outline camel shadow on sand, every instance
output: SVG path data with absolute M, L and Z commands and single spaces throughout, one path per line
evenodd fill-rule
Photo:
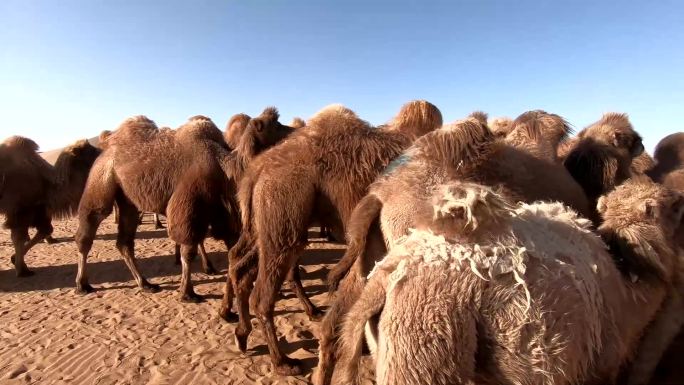
M 48 290 L 75 287 L 75 280 L 77 269 L 77 263 L 50 266 L 35 266 L 31 267 L 35 275 L 23 278 L 17 278 L 14 269 L 0 271 L 0 292 L 25 292 L 39 290 Z M 87 270 L 90 283 L 100 290 L 135 287 L 131 273 L 122 259 L 107 261 L 88 261 Z M 309 272 L 302 271 L 302 280 L 325 279 L 329 268 L 315 265 L 336 263 L 345 251 L 337 249 L 306 249 L 300 259 L 300 265 L 305 266 L 316 266 Z M 174 276 L 180 277 L 181 270 L 180 266 L 175 264 L 175 256 L 171 254 L 139 258 L 135 259 L 142 274 L 154 284 L 156 278 Z M 208 257 L 220 273 L 214 276 L 204 275 L 194 278 L 193 282 L 197 284 L 217 282 L 224 282 L 227 268 L 226 251 L 208 252 Z M 310 285 L 305 288 L 310 295 L 317 295 L 328 289 L 323 285 Z M 144 237 L 166 237 L 166 230 L 139 232 Z M 123 283 L 130 281 L 131 285 L 106 288 L 99 286 L 104 283 Z M 192 262 L 192 272 L 201 272 L 199 257 Z M 115 239 L 115 235 L 105 234 L 102 239 L 111 236 Z M 173 289 L 177 286 L 174 282 Z

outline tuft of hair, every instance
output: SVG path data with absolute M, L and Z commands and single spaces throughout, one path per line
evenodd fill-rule
M 273 120 L 278 120 L 280 116 L 277 108 L 273 106 L 269 106 L 265 108 L 261 114 L 262 117 L 267 117 Z
M 306 123 L 302 118 L 298 117 L 294 117 L 290 125 L 291 128 L 297 129 L 302 128 L 306 126 Z
M 39 150 L 39 147 L 36 142 L 28 138 L 21 136 L 12 136 L 4 140 L 2 144 L 8 147 L 12 147 L 19 148 L 26 151 L 35 152 Z
M 550 139 L 552 143 L 557 144 L 567 139 L 573 132 L 572 128 L 565 119 L 558 115 L 549 113 L 542 110 L 532 110 L 523 113 L 512 122 L 511 132 L 519 132 L 535 142 L 539 142 L 546 138 Z
M 212 121 L 210 118 L 204 115 L 194 115 L 189 118 L 188 121 L 193 121 L 197 120 L 204 121 Z
M 442 126 L 443 120 L 441 112 L 436 106 L 429 102 L 424 100 L 413 100 L 403 105 L 398 113 L 389 124 L 392 129 L 403 132 L 412 133 L 417 137 L 421 136 Z
M 482 111 L 475 111 L 468 115 L 469 118 L 474 118 L 482 123 L 482 124 L 487 125 L 488 119 L 488 114 Z
M 511 131 L 513 127 L 513 120 L 508 117 L 499 117 L 491 119 L 488 123 L 489 127 L 494 134 L 499 137 L 506 137 Z
M 502 195 L 490 187 L 468 182 L 453 182 L 439 187 L 433 196 L 432 201 L 434 223 L 443 227 L 439 233 L 446 230 L 445 236 L 449 237 L 451 231 L 447 227 L 457 226 L 453 230 L 457 233 L 471 233 L 482 227 L 497 226 L 515 210 L 515 205 Z
M 495 138 L 487 126 L 474 118 L 467 119 L 450 124 L 423 136 L 417 139 L 412 148 L 417 158 L 423 157 L 428 159 L 432 162 L 442 162 L 459 167 L 469 167 L 487 156 Z

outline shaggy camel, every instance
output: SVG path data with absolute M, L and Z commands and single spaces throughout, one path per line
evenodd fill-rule
M 580 132 L 577 137 L 564 160 L 564 165 L 576 181 L 582 186 L 593 209 L 599 197 L 610 191 L 632 175 L 631 168 L 633 159 L 641 155 L 644 149 L 640 135 L 634 130 L 626 114 L 614 113 L 605 113 L 601 119 Z M 595 210 L 590 217 L 597 224 L 600 220 L 598 214 Z
M 334 353 L 336 334 L 343 317 L 360 294 L 367 274 L 375 260 L 364 255 L 369 242 L 376 242 L 378 221 L 382 236 L 389 249 L 415 225 L 415 217 L 423 209 L 422 205 L 438 186 L 452 180 L 476 181 L 486 185 L 495 186 L 514 200 L 528 202 L 541 201 L 560 201 L 585 214 L 591 213 L 582 189 L 549 151 L 556 151 L 552 143 L 557 143 L 567 130 L 565 124 L 545 124 L 549 122 L 564 122 L 560 117 L 540 111 L 530 111 L 516 120 L 523 124 L 511 132 L 516 140 L 500 139 L 493 135 L 486 126 L 471 118 L 445 127 L 421 137 L 404 154 L 405 161 L 403 165 L 384 175 L 371 185 L 369 192 L 354 209 L 347 230 L 349 246 L 343 257 L 329 274 L 328 280 L 332 293 L 354 265 L 354 271 L 343 281 L 321 326 L 318 370 L 314 378 L 316 384 L 328 383 L 334 369 Z M 525 132 L 514 134 L 516 129 L 521 129 Z
M 510 130 L 505 137 L 507 143 L 528 153 L 538 158 L 555 162 L 559 161 L 557 154 L 559 146 L 562 142 L 566 141 L 572 130 L 566 120 L 555 114 L 548 113 L 542 110 L 534 110 L 523 113 L 512 122 L 510 126 Z
M 512 201 L 484 186 L 455 182 L 438 189 L 431 203 L 417 219 L 417 229 L 404 239 L 375 267 L 363 292 L 346 319 L 342 333 L 341 383 L 354 384 L 358 382 L 358 365 L 365 326 L 373 348 L 377 384 L 457 384 L 474 383 L 577 384 L 615 384 L 620 367 L 630 359 L 645 329 L 657 314 L 667 292 L 677 260 L 673 229 L 679 226 L 684 210 L 684 201 L 681 196 L 650 182 L 629 181 L 599 201 L 599 205 L 604 221 L 598 231 L 611 247 L 611 251 L 638 266 L 627 278 L 619 271 L 601 238 L 591 232 L 591 223 L 559 203 L 522 204 L 515 210 Z
M 76 283 L 78 292 L 88 292 L 94 289 L 88 284 L 85 268 L 86 259 L 98 226 L 110 212 L 115 201 L 122 213 L 116 245 L 140 288 L 147 291 L 158 291 L 159 287 L 148 282 L 139 272 L 134 260 L 134 240 L 139 210 L 167 214 L 169 237 L 181 246 L 182 275 L 180 288 L 181 300 L 196 302 L 203 300 L 193 291 L 188 262 L 197 254 L 197 247 L 208 234 L 224 242 L 229 249 L 241 231 L 235 199 L 235 180 L 245 160 L 236 151 L 230 152 L 222 135 L 210 119 L 202 116 L 195 116 L 177 130 L 158 130 L 154 122 L 140 115 L 125 121 L 109 140 L 110 145 L 93 167 L 79 210 L 80 221 L 76 239 L 81 255 Z M 244 147 L 256 151 L 285 137 L 293 129 L 279 124 L 277 110 L 268 107 L 258 118 L 252 119 L 248 127 L 258 127 Z
M 239 188 L 239 198 L 243 227 L 241 238 L 230 253 L 230 275 L 220 313 L 225 318 L 229 317 L 233 287 L 236 291 L 236 303 L 240 318 L 235 334 L 238 347 L 244 352 L 251 325 L 249 318 L 249 303 L 250 299 L 266 334 L 271 360 L 275 371 L 282 375 L 293 375 L 301 372 L 300 362 L 283 354 L 278 347 L 273 320 L 273 310 L 277 294 L 285 278 L 297 278 L 297 258 L 306 245 L 306 231 L 310 223 L 315 220 L 332 229 L 335 234 L 342 234 L 351 212 L 370 184 L 385 167 L 417 138 L 442 125 L 441 112 L 427 101 L 414 101 L 405 105 L 394 120 L 386 126 L 375 128 L 358 118 L 353 111 L 338 105 L 325 108 L 308 121 L 306 129 L 297 131 L 287 140 L 265 153 L 252 164 Z M 305 305 L 308 314 L 315 314 L 315 309 L 301 288 L 295 287 L 295 292 Z M 256 274 L 255 290 L 249 297 Z
M 5 227 L 10 229 L 15 252 L 12 258 L 18 277 L 32 275 L 24 260 L 25 255 L 34 245 L 50 236 L 53 230 L 51 223 L 52 217 L 63 218 L 72 215 L 75 211 L 84 189 L 88 173 L 101 151 L 84 140 L 78 141 L 61 152 L 53 167 L 37 154 L 38 147 L 36 143 L 27 138 L 15 136 L 7 139 L 0 145 L 0 212 L 6 216 Z M 37 233 L 30 240 L 28 230 L 31 227 L 37 228 Z

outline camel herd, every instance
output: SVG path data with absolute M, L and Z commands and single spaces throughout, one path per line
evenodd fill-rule
M 289 280 L 308 317 L 321 321 L 319 363 L 312 380 L 316 384 L 359 384 L 359 363 L 365 342 L 372 354 L 377 384 L 645 384 L 684 321 L 684 132 L 671 135 L 660 141 L 651 159 L 625 113 L 607 113 L 573 137 L 570 125 L 560 116 L 539 110 L 527 111 L 515 119 L 491 118 L 479 111 L 451 124 L 443 124 L 440 109 L 422 100 L 406 103 L 389 123 L 374 127 L 343 105 L 329 105 L 306 121 L 295 119 L 289 126 L 281 123 L 278 111 L 271 106 L 254 118 L 242 113 L 231 117 L 223 134 L 209 117 L 195 115 L 175 130 L 158 126 L 144 115 L 127 118 L 115 131 L 102 133 L 98 148 L 82 140 L 63 150 L 53 167 L 40 157 L 32 140 L 14 135 L 0 144 L 0 207 L 16 251 L 12 258 L 18 277 L 32 274 L 25 261 L 26 253 L 38 242 L 51 239 L 51 220 L 77 214 L 79 225 L 74 237 L 79 251 L 76 293 L 93 292 L 87 276 L 87 259 L 100 223 L 115 210 L 118 218 L 116 246 L 141 290 L 155 293 L 161 289 L 143 276 L 135 262 L 134 241 L 142 212 L 163 214 L 182 269 L 179 300 L 192 303 L 204 300 L 193 289 L 189 264 L 199 251 L 204 271 L 215 272 L 202 247 L 207 236 L 226 243 L 228 270 L 219 316 L 234 323 L 237 348 L 246 352 L 253 311 L 264 331 L 274 372 L 283 375 L 301 374 L 301 363 L 280 351 L 274 320 L 274 306 L 284 280 Z M 333 238 L 348 244 L 344 257 L 329 271 L 330 305 L 325 315 L 310 302 L 299 277 L 298 258 L 308 243 L 307 230 L 315 223 Z M 38 229 L 31 239 L 28 228 Z

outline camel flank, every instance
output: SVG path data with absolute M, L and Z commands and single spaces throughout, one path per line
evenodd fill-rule
M 298 274 L 297 259 L 306 244 L 306 229 L 314 219 L 330 228 L 340 240 L 352 209 L 364 194 L 367 187 L 388 164 L 417 138 L 441 125 L 441 114 L 437 108 L 425 101 L 415 101 L 404 106 L 400 112 L 389 124 L 376 129 L 357 117 L 354 112 L 339 105 L 329 106 L 308 120 L 306 128 L 297 131 L 279 145 L 267 151 L 250 165 L 238 191 L 243 225 L 243 231 L 236 247 L 230 251 L 230 274 L 220 312 L 228 317 L 233 299 L 232 287 L 236 289 L 236 303 L 240 318 L 236 333 L 239 348 L 244 351 L 251 326 L 249 319 L 249 302 L 252 283 L 256 280 L 251 299 L 266 334 L 274 370 L 281 374 L 296 374 L 301 372 L 300 363 L 284 355 L 278 347 L 273 320 L 273 308 L 276 295 L 286 277 L 294 278 Z M 294 288 L 310 315 L 315 316 L 317 312 L 301 289 Z
M 625 276 L 619 271 L 601 238 L 591 233 L 591 223 L 559 203 L 523 204 L 516 209 L 511 201 L 486 187 L 468 183 L 450 183 L 437 189 L 417 219 L 417 230 L 402 239 L 374 269 L 360 299 L 355 303 L 343 325 L 340 383 L 358 384 L 358 366 L 364 327 L 374 354 L 377 384 L 446 384 L 475 382 L 498 383 L 544 383 L 563 384 L 586 383 L 614 383 L 622 366 L 648 343 L 640 338 L 653 319 L 657 319 L 678 262 L 673 232 L 679 225 L 684 208 L 683 197 L 647 181 L 628 181 L 602 199 L 599 210 L 604 220 L 599 232 L 612 249 L 641 268 Z M 657 346 L 657 333 L 646 334 Z
M 427 199 L 439 185 L 455 180 L 473 181 L 492 186 L 515 201 L 531 202 L 540 201 L 560 201 L 586 214 L 590 212 L 582 189 L 555 159 L 556 146 L 568 131 L 565 121 L 558 116 L 541 111 L 532 111 L 523 114 L 517 119 L 509 136 L 503 137 L 493 134 L 484 123 L 486 119 L 478 118 L 479 113 L 471 114 L 471 118 L 444 127 L 420 138 L 403 154 L 407 159 L 404 164 L 378 179 L 370 186 L 368 195 L 361 200 L 352 213 L 347 231 L 349 244 L 344 256 L 330 272 L 328 277 L 331 293 L 342 282 L 321 327 L 318 375 L 319 384 L 328 383 L 334 369 L 334 351 L 336 334 L 343 317 L 360 294 L 367 274 L 376 259 L 366 253 L 367 243 L 385 242 L 390 250 L 412 228 Z
M 51 236 L 53 229 L 51 222 L 52 218 L 60 219 L 71 216 L 76 210 L 84 188 L 89 171 L 101 151 L 84 140 L 80 140 L 62 150 L 52 166 L 37 153 L 38 147 L 36 143 L 27 138 L 16 136 L 7 139 L 0 146 L 0 212 L 6 216 L 5 227 L 10 229 L 15 252 L 12 258 L 18 276 L 26 276 L 34 274 L 28 268 L 24 260 L 25 255 L 34 245 Z M 37 233 L 29 239 L 28 228 L 37 228 Z

